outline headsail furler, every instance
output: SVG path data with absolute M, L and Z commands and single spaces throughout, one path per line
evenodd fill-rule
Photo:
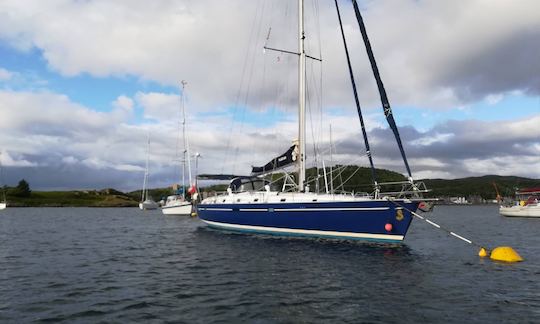
M 410 180 L 412 176 L 410 169 L 405 153 L 395 121 L 392 112 L 383 83 L 381 79 L 371 46 L 361 14 L 356 0 L 352 0 L 352 1 L 357 19 L 366 49 L 377 84 L 385 116 L 388 123 L 393 132 L 400 151 Z
M 378 188 L 376 173 L 372 157 L 368 139 L 362 114 L 360 105 L 355 81 L 351 63 L 347 44 L 343 28 L 341 17 L 337 0 L 335 2 L 336 8 L 344 46 L 350 77 L 354 95 L 355 101 L 360 122 L 365 145 L 366 149 L 366 153 L 370 162 L 372 179 L 376 191 Z

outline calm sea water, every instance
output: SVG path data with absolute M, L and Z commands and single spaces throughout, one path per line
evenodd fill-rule
M 540 323 L 540 219 L 506 218 L 499 216 L 495 206 L 439 206 L 430 214 L 430 218 L 464 236 L 489 247 L 511 245 L 526 259 L 524 263 L 504 264 L 478 258 L 476 248 L 443 233 L 423 222 L 415 219 L 404 244 L 392 246 L 364 243 L 233 234 L 208 229 L 196 218 L 164 216 L 159 212 L 143 212 L 137 209 L 47 208 L 11 208 L 0 212 L 0 322 L 83 322 L 268 323 L 310 323 L 315 322 L 342 323 L 408 323 L 419 322 L 456 323 Z

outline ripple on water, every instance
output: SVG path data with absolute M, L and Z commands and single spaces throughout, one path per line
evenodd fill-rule
M 474 249 L 435 230 L 425 223 L 414 222 L 404 246 L 340 241 L 274 237 L 222 232 L 203 227 L 196 218 L 166 217 L 157 212 L 142 213 L 136 209 L 33 209 L 5 209 L 0 222 L 0 322 L 184 322 L 188 323 L 235 322 L 265 323 L 340 322 L 346 323 L 431 322 L 459 323 L 466 322 L 529 322 L 540 315 L 539 274 L 540 221 L 500 218 L 495 208 L 477 206 L 456 208 L 442 206 L 429 215 L 433 220 L 464 235 L 495 246 L 503 243 L 489 233 L 502 233 L 505 244 L 514 246 L 527 260 L 520 264 L 500 264 L 478 258 Z

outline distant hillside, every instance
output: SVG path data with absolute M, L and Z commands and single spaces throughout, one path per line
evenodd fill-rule
M 458 196 L 467 197 L 476 196 L 488 200 L 496 199 L 496 192 L 493 183 L 496 184 L 500 193 L 504 197 L 513 197 L 517 188 L 536 187 L 540 187 L 540 179 L 533 179 L 511 176 L 506 176 L 486 175 L 486 176 L 455 179 L 450 180 L 440 179 L 425 179 L 421 180 L 426 184 L 427 188 L 432 190 L 428 196 L 433 197 L 451 197 Z M 341 182 L 349 179 L 344 185 L 342 189 L 346 191 L 365 192 L 372 192 L 371 169 L 366 167 L 346 166 L 341 173 L 334 173 L 334 187 L 338 188 Z M 407 178 L 399 173 L 383 169 L 376 169 L 377 179 L 379 183 L 399 181 L 403 181 Z M 316 178 L 316 169 L 312 168 L 306 171 L 308 180 Z M 324 178 L 320 178 L 319 183 L 320 188 L 324 188 Z M 322 177 L 322 169 L 320 173 Z
M 112 189 L 103 189 L 105 190 L 63 191 L 52 191 L 48 192 L 32 191 L 29 196 L 23 197 L 10 195 L 8 190 L 7 200 L 10 207 L 133 207 L 138 206 L 138 201 L 133 199 L 122 192 Z
M 113 189 L 41 192 L 29 190 L 23 195 L 14 188 L 6 188 L 8 205 L 14 207 L 137 207 L 141 197 L 141 190 L 124 193 Z M 480 177 L 471 177 L 451 180 L 439 179 L 426 179 L 422 180 L 431 191 L 429 197 L 480 197 L 487 200 L 495 199 L 496 193 L 493 184 L 495 182 L 502 197 L 512 197 L 517 188 L 540 187 L 540 179 L 532 179 L 520 177 L 487 175 Z M 371 169 L 366 167 L 346 166 L 334 172 L 334 189 L 358 192 L 372 192 Z M 403 181 L 407 178 L 399 173 L 382 169 L 376 169 L 377 178 L 379 183 L 386 182 Z M 149 190 L 149 194 L 157 201 L 173 193 L 171 188 L 156 188 Z M 316 168 L 309 168 L 306 173 L 307 179 L 310 183 L 310 190 L 315 191 L 316 187 L 315 180 L 317 176 Z M 201 191 L 222 191 L 226 190 L 226 185 L 219 184 L 202 188 Z M 319 188 L 322 192 L 325 187 L 323 171 L 319 170 Z M 273 176 L 276 180 L 279 175 Z M 278 181 L 277 186 L 281 185 Z
M 540 179 L 533 179 L 511 176 L 507 176 L 485 175 L 487 176 L 465 178 L 449 180 L 441 179 L 427 179 L 423 180 L 426 185 L 433 190 L 431 195 L 436 197 L 449 196 L 479 196 L 485 199 L 495 199 L 496 193 L 493 183 L 496 184 L 502 197 L 512 197 L 518 188 L 535 187 L 540 187 Z

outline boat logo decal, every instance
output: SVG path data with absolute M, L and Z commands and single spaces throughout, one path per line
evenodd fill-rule
M 401 209 L 397 209 L 396 212 L 396 220 L 401 221 L 404 219 L 403 210 Z

